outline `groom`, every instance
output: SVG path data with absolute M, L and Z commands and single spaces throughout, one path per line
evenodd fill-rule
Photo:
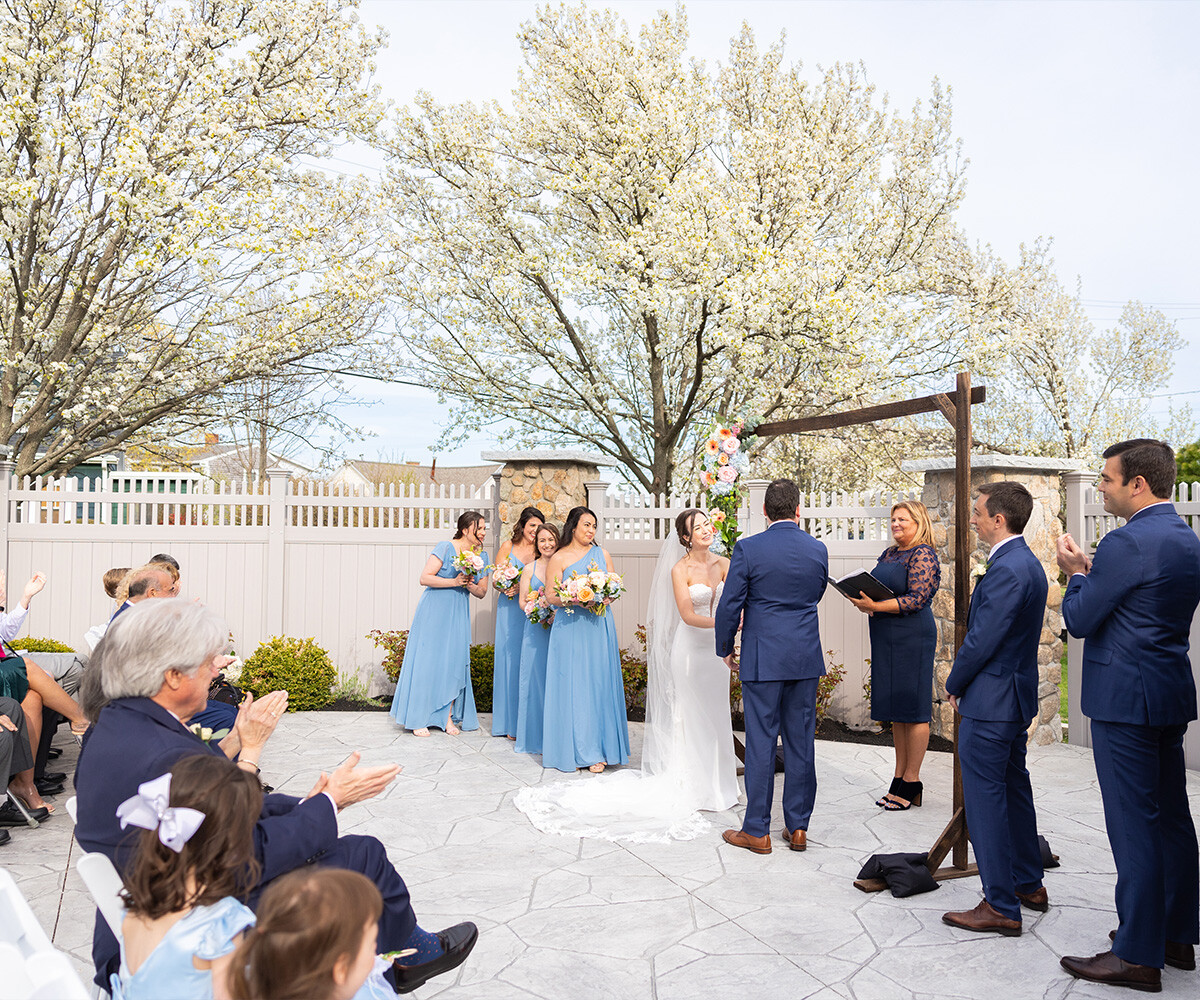
M 785 826 L 783 832 L 792 850 L 805 851 L 807 830 L 816 792 L 814 737 L 818 680 L 825 672 L 816 608 L 828 582 L 827 548 L 798 527 L 800 492 L 793 480 L 772 481 L 765 493 L 764 513 L 771 523 L 765 532 L 739 540 L 735 546 L 715 619 L 716 651 L 733 671 L 740 670 L 746 727 L 745 780 L 747 806 L 742 829 L 723 832 L 725 842 L 763 855 L 772 852 L 769 830 L 774 787 L 776 742 L 782 730 L 785 762 L 783 804 Z M 741 621 L 742 641 L 740 668 L 733 654 L 734 638 Z

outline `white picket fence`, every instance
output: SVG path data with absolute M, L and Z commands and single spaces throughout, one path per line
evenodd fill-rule
M 46 571 L 50 586 L 33 604 L 26 632 L 78 645 L 85 630 L 108 617 L 112 608 L 101 587 L 101 575 L 112 566 L 139 566 L 155 553 L 167 551 L 183 564 L 183 592 L 221 611 L 231 626 L 239 653 L 247 654 L 271 635 L 312 636 L 329 651 L 340 670 L 366 678 L 374 691 L 386 690 L 378 651 L 365 634 L 374 629 L 407 628 L 420 595 L 419 574 L 434 544 L 452 534 L 458 514 L 475 508 L 488 516 L 493 549 L 505 532 L 496 522 L 497 486 L 416 488 L 331 486 L 269 473 L 266 487 L 213 483 L 186 477 L 110 481 L 14 479 L 10 463 L 0 463 L 0 550 L 14 596 L 31 572 Z M 622 645 L 637 648 L 634 632 L 644 620 L 652 571 L 664 538 L 674 532 L 674 518 L 696 500 L 687 496 L 611 495 L 606 483 L 588 483 L 588 498 L 600 521 L 600 538 L 630 587 L 615 613 Z M 888 521 L 892 495 L 821 494 L 803 498 L 802 526 L 828 545 L 833 576 L 870 565 L 890 540 Z M 863 690 L 870 656 L 864 616 L 832 590 L 820 607 L 821 638 L 832 659 L 848 671 L 832 705 L 836 717 L 858 725 L 868 719 Z M 494 630 L 494 596 L 472 603 L 474 642 L 489 641 Z M 762 483 L 753 483 L 740 519 L 746 533 L 763 529 Z

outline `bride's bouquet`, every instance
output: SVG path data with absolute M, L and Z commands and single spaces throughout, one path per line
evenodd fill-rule
M 457 554 L 452 561 L 452 567 L 468 578 L 469 582 L 474 583 L 484 575 L 489 567 L 486 559 L 479 553 L 468 549 Z
M 506 558 L 503 563 L 494 567 L 492 577 L 492 586 L 507 597 L 507 591 L 516 585 L 522 571 L 512 563 L 511 558 Z
M 569 605 L 576 605 L 598 616 L 603 616 L 607 609 L 607 603 L 619 598 L 627 589 L 620 574 L 601 571 L 596 563 L 592 562 L 589 566 L 589 571 L 585 573 L 573 572 L 569 578 L 558 583 L 555 588 L 555 593 L 565 606 L 564 611 L 569 614 L 575 610 Z
M 542 625 L 543 629 L 549 629 L 552 623 L 555 609 L 549 604 L 543 587 L 530 591 L 530 600 L 526 603 L 525 614 L 529 622 Z

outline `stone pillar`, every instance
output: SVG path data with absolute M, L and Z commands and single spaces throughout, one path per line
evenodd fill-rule
M 1039 680 L 1039 710 L 1029 729 L 1029 739 L 1038 746 L 1061 741 L 1060 694 L 1062 640 L 1061 589 L 1055 555 L 1056 542 L 1063 530 L 1059 519 L 1062 508 L 1061 473 L 1081 468 L 1083 464 L 1073 460 L 1006 455 L 973 455 L 971 481 L 972 503 L 980 484 L 1008 480 L 1022 483 L 1033 497 L 1034 509 L 1022 535 L 1045 569 L 1049 585 L 1045 619 L 1038 652 Z M 943 698 L 944 685 L 953 662 L 954 642 L 954 560 L 955 466 L 953 457 L 903 462 L 902 471 L 925 474 L 921 499 L 929 511 L 933 526 L 934 540 L 941 562 L 941 584 L 932 606 L 939 630 L 934 672 L 934 700 L 931 729 L 936 734 L 949 737 L 953 728 L 953 709 Z M 988 549 L 972 534 L 976 544 L 967 561 L 971 566 L 984 563 Z
M 500 473 L 498 510 L 499 524 L 511 528 L 523 506 L 533 506 L 540 510 L 548 520 L 561 524 L 572 507 L 587 504 L 587 483 L 598 478 L 599 466 L 606 463 L 602 456 L 580 451 L 564 451 L 541 449 L 516 452 L 483 452 L 483 461 L 504 463 Z M 503 529 L 498 525 L 497 537 Z

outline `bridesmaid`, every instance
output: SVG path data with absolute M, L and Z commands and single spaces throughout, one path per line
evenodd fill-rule
M 460 515 L 453 539 L 438 543 L 422 570 L 420 582 L 426 589 L 417 604 L 391 709 L 392 718 L 419 737 L 429 737 L 429 727 L 440 727 L 449 735 L 478 728 L 470 671 L 470 615 L 467 592 L 482 599 L 488 586 L 484 575 L 474 580 L 458 571 L 452 563 L 457 555 L 468 550 L 481 554 L 487 527 L 483 515 L 473 510 Z
M 536 754 L 542 753 L 546 676 L 546 661 L 551 630 L 540 623 L 529 622 L 526 618 L 520 655 L 516 747 L 517 752 Z M 520 579 L 519 605 L 524 609 L 533 600 L 532 593 L 542 587 L 549 574 L 549 561 L 560 545 L 560 535 L 557 527 L 551 524 L 540 524 L 534 537 L 538 559 L 526 564 Z
M 593 563 L 601 570 L 614 571 L 608 553 L 594 542 L 598 523 L 594 512 L 585 507 L 575 507 L 569 512 L 563 533 L 564 547 L 554 554 L 548 566 L 547 596 L 550 604 L 559 608 L 551 631 L 547 655 L 545 707 L 543 729 L 543 765 L 571 773 L 581 767 L 600 774 L 608 764 L 625 764 L 629 758 L 629 742 L 619 650 L 612 612 L 597 616 L 592 612 L 563 605 L 552 588 L 574 572 L 587 572 Z
M 522 643 L 526 621 L 518 592 L 520 581 L 518 578 L 508 590 L 500 593 L 497 604 L 494 655 L 492 736 L 504 735 L 515 741 L 518 725 L 519 669 Z M 521 571 L 536 555 L 534 535 L 545 520 L 538 508 L 527 507 L 522 510 L 511 537 L 502 544 L 496 559 L 497 566 L 503 565 L 506 557 Z

